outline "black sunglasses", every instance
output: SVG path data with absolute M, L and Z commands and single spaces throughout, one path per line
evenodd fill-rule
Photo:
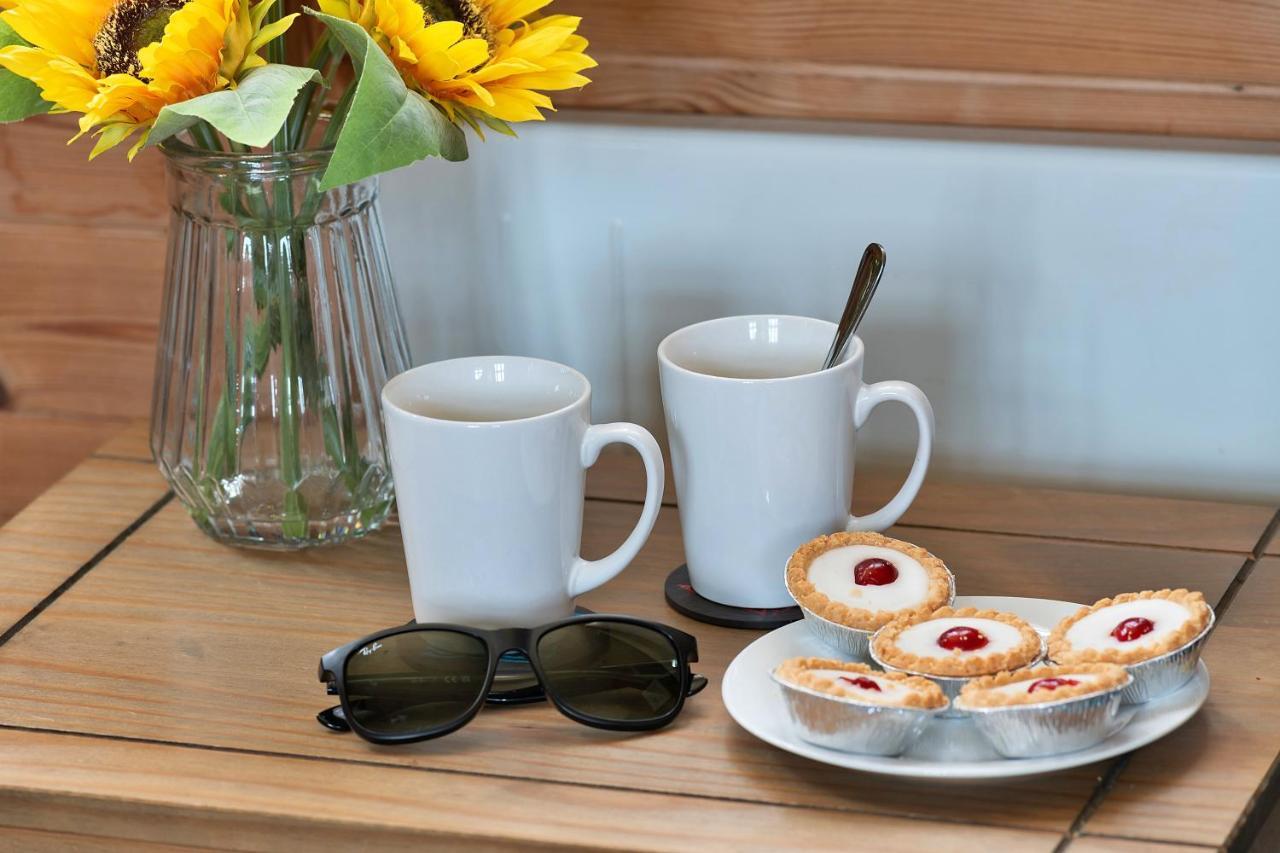
M 379 744 L 408 743 L 446 735 L 469 723 L 484 704 L 514 704 L 549 699 L 563 715 L 588 726 L 621 731 L 651 730 L 667 725 L 681 712 L 686 698 L 700 692 L 708 680 L 691 672 L 688 664 L 697 660 L 696 638 L 668 626 L 629 617 L 592 614 L 572 617 L 535 628 L 487 630 L 449 624 L 411 624 L 381 631 L 328 652 L 320 661 L 319 678 L 342 703 L 317 715 L 324 726 L 340 731 L 353 730 L 364 739 Z

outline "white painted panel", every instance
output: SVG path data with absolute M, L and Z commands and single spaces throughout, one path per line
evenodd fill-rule
M 654 349 L 664 334 L 689 322 L 725 314 L 769 311 L 837 317 L 863 245 L 874 239 L 888 248 L 888 272 L 864 326 L 868 379 L 899 378 L 920 384 L 934 402 L 938 423 L 937 468 L 1010 480 L 1275 500 L 1280 492 L 1280 157 L 1227 145 L 1167 148 L 1163 142 L 958 132 L 950 136 L 878 129 L 787 128 L 746 123 L 614 124 L 562 116 L 545 126 L 522 130 L 522 139 L 475 144 L 468 164 L 423 163 L 384 178 L 384 220 L 416 361 L 498 351 L 555 358 L 581 368 L 594 383 L 596 420 L 627 418 L 661 428 Z M 861 460 L 902 460 L 915 440 L 909 415 L 880 409 L 867 429 Z

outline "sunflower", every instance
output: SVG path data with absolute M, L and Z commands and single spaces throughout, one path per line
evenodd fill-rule
M 0 49 L 0 65 L 36 84 L 55 112 L 82 112 L 77 137 L 90 132 L 98 137 L 90 159 L 142 130 L 144 135 L 130 151 L 131 158 L 143 144 L 147 132 L 162 108 L 231 86 L 248 71 L 265 63 L 257 51 L 287 30 L 296 14 L 262 25 L 272 0 L 263 0 L 251 8 L 248 0 L 0 0 L 11 6 L 0 17 L 31 46 L 13 45 Z
M 577 33 L 581 18 L 565 15 L 535 16 L 550 0 L 318 0 L 323 12 L 356 22 L 368 32 L 394 63 L 407 85 L 437 102 L 451 118 L 460 117 L 476 128 L 476 118 L 487 124 L 543 120 L 542 109 L 555 109 L 545 92 L 581 87 L 591 81 L 580 73 L 597 65 L 585 52 L 588 41 Z

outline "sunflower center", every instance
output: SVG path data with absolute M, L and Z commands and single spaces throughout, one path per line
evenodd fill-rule
M 94 39 L 94 47 L 99 74 L 103 76 L 120 73 L 138 76 L 141 69 L 137 51 L 163 37 L 165 27 L 173 13 L 183 6 L 187 0 L 119 0 L 110 11 Z
M 457 21 L 463 24 L 466 36 L 482 38 L 491 41 L 485 16 L 477 0 L 415 0 L 423 9 L 425 22 L 428 26 L 444 21 Z

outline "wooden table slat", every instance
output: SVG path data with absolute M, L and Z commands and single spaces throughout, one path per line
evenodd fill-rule
M 552 784 L 328 761 L 256 755 L 8 730 L 0 732 L 0 824 L 56 832 L 97 834 L 157 843 L 198 844 L 245 850 L 363 849 L 421 851 L 424 835 L 468 850 L 638 848 L 657 850 L 766 850 L 789 844 L 817 850 L 847 850 L 848 816 L 823 810 L 755 806 L 731 801 L 642 793 L 572 784 Z M 931 827 L 918 821 L 862 814 L 858 825 L 875 836 L 878 850 L 912 852 L 922 830 L 930 829 L 941 841 L 933 850 L 970 851 L 975 843 L 998 843 L 1010 848 L 1050 851 L 1058 840 L 1055 834 L 957 824 Z
M 1275 666 L 1274 633 L 1235 626 L 1229 613 L 1207 646 L 1204 655 L 1212 677 L 1211 698 L 1205 709 L 1176 732 L 1134 754 L 1116 779 L 1115 784 L 1083 827 L 1086 832 L 1217 846 L 1228 838 L 1280 750 L 1280 715 L 1275 714 L 1280 695 L 1280 677 Z
M 131 463 L 108 460 L 89 460 L 73 471 L 0 528 L 0 635 L 16 622 L 165 495 L 166 487 L 156 473 Z
M 121 430 L 97 447 L 92 455 L 97 458 L 108 458 L 134 461 L 150 465 L 154 464 L 150 448 L 149 433 L 149 426 L 146 422 L 138 421 Z
M 1072 840 L 1067 849 L 1068 853 L 1189 853 L 1198 849 L 1210 850 L 1215 848 L 1183 844 L 1172 844 L 1142 840 L 1088 836 L 1082 836 Z

